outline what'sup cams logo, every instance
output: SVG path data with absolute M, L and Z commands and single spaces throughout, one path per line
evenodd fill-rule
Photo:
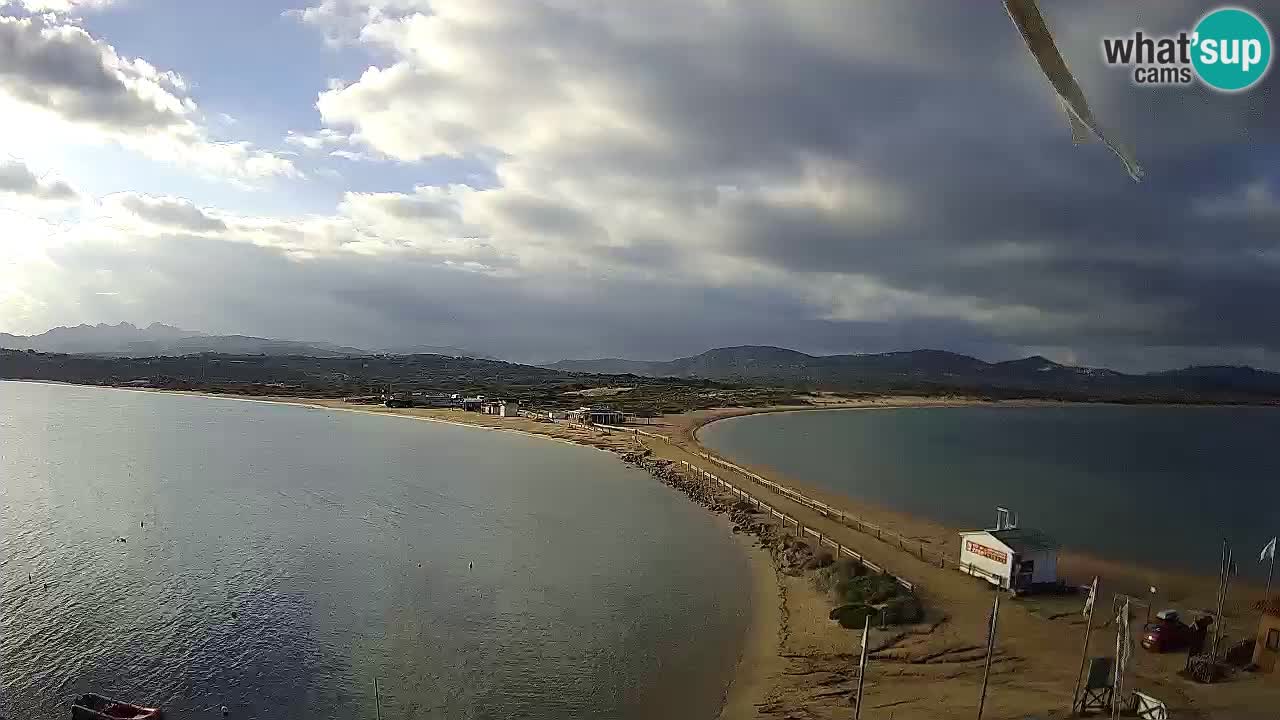
M 1226 7 L 1213 10 L 1201 18 L 1191 32 L 1183 31 L 1171 36 L 1150 36 L 1138 29 L 1130 36 L 1102 38 L 1103 59 L 1107 65 L 1130 67 L 1134 84 L 1144 86 L 1190 85 L 1196 77 L 1210 88 L 1223 92 L 1245 91 L 1260 82 L 1269 69 L 1272 53 L 1272 39 L 1267 25 L 1254 13 L 1239 8 Z

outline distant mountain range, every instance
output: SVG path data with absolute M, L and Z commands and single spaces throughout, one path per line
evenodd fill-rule
M 852 391 L 966 391 L 1003 390 L 1133 397 L 1196 394 L 1280 395 L 1280 373 L 1230 366 L 1204 366 L 1142 374 L 1125 374 L 1110 369 L 1066 366 L 1040 356 L 993 363 L 957 353 L 930 349 L 887 353 L 816 356 L 782 348 L 763 346 L 743 346 L 714 349 L 694 356 L 668 361 L 639 361 L 623 359 L 565 360 L 545 366 L 555 370 L 604 374 L 631 374 L 649 377 L 699 378 L 724 382 Z
M 1280 373 L 1235 366 L 1204 366 L 1140 374 L 1127 374 L 1108 369 L 1068 366 L 1037 356 L 995 363 L 956 353 L 929 349 L 875 354 L 812 355 L 778 347 L 741 346 L 715 349 L 693 356 L 667 361 L 641 361 L 625 359 L 564 360 L 537 368 L 503 363 L 505 375 L 513 368 L 597 375 L 679 379 L 803 390 L 881 393 L 957 393 L 1007 397 L 1052 397 L 1075 399 L 1178 400 L 1224 402 L 1280 399 Z M 203 353 L 244 356 L 299 356 L 313 358 L 352 358 L 377 355 L 432 355 L 488 361 L 494 358 L 451 346 L 416 345 L 370 350 L 321 342 L 284 340 L 238 335 L 213 335 L 157 323 L 141 328 L 128 323 L 59 327 L 34 336 L 0 335 L 0 348 L 112 358 L 178 357 Z M 600 379 L 583 378 L 588 385 Z
M 54 328 L 38 335 L 23 336 L 0 333 L 0 348 L 56 353 L 127 357 L 179 356 L 202 353 L 250 355 L 329 357 L 364 356 L 379 354 L 407 355 L 412 354 L 430 354 L 488 359 L 485 355 L 454 347 L 421 345 L 382 349 L 374 351 L 324 342 L 283 340 L 240 335 L 216 335 L 155 323 L 142 328 L 124 322 L 114 325 L 104 324 Z

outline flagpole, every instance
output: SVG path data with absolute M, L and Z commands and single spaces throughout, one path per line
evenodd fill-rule
M 1125 595 L 1125 601 L 1122 611 L 1122 615 L 1117 622 L 1117 638 L 1112 700 L 1112 719 L 1118 718 L 1121 704 L 1123 700 L 1123 686 L 1124 670 L 1127 663 L 1129 648 L 1129 625 L 1130 599 Z
M 980 701 L 977 714 L 977 720 L 981 720 L 983 714 L 993 651 L 995 642 L 997 622 L 1000 602 L 1000 595 L 998 590 L 996 591 L 989 629 L 989 633 L 983 680 Z
M 1270 556 L 1270 562 L 1263 600 L 1264 606 L 1270 603 L 1270 589 L 1275 566 L 1276 544 L 1276 539 L 1274 536 L 1270 544 L 1269 542 Z
M 1269 603 L 1270 595 L 1269 595 L 1275 564 L 1275 556 L 1273 551 L 1270 563 L 1264 594 L 1264 604 Z
M 1080 667 L 1078 671 L 1075 686 L 1073 690 L 1072 701 L 1070 712 L 1075 713 L 1078 698 L 1081 687 L 1081 681 L 1087 661 L 1092 623 L 1093 613 L 1096 606 L 1097 584 L 1097 578 L 1095 577 L 1093 586 L 1091 592 L 1091 601 L 1089 607 L 1089 611 L 1086 617 L 1086 629 Z
M 854 719 L 859 720 L 863 703 L 863 692 L 868 650 L 868 641 L 870 614 L 864 618 L 864 631 L 862 639 L 862 646 L 859 664 L 858 680 L 855 711 Z

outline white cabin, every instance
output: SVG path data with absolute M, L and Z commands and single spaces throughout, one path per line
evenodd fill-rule
M 1016 592 L 1028 589 L 1033 585 L 1058 583 L 1057 564 L 1058 546 L 1051 538 L 1040 531 L 1012 527 L 1008 528 L 962 532 L 960 559 L 962 571 L 984 579 L 999 587 Z

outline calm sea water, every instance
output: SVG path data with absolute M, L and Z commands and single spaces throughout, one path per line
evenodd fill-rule
M 374 718 L 373 678 L 380 679 L 384 718 L 616 718 L 713 716 L 740 647 L 747 568 L 728 536 L 686 499 L 604 453 L 528 437 L 399 419 L 256 403 L 64 386 L 0 382 L 0 714 L 12 720 L 65 717 L 72 697 L 87 690 L 164 706 L 177 718 L 216 717 L 224 704 L 235 718 Z
M 1256 561 L 1261 548 L 1280 528 L 1280 409 L 1255 407 L 1170 407 L 1066 406 L 1045 408 L 932 408 L 825 411 L 758 415 L 720 421 L 701 429 L 699 439 L 719 452 L 849 496 L 965 528 L 991 527 L 996 504 L 1018 510 L 1023 526 L 1046 530 L 1067 546 L 1108 558 L 1216 575 L 1223 536 L 1232 539 L 1241 573 L 1264 578 L 1266 568 Z

